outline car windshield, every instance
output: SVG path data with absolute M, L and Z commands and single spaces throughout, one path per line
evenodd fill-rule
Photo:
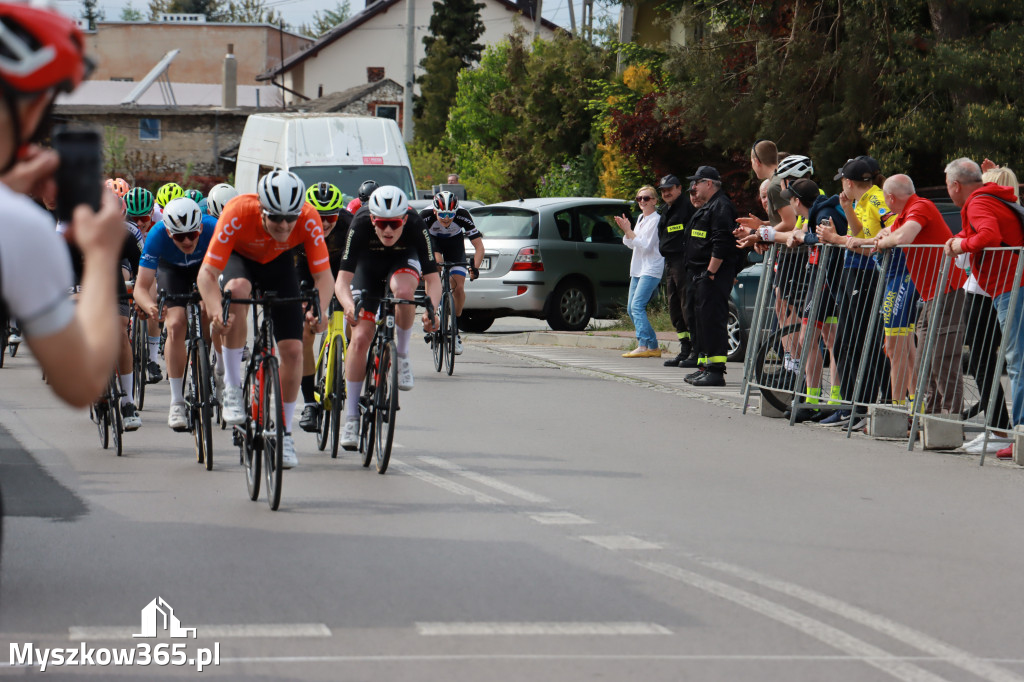
M 311 166 L 293 167 L 289 169 L 301 178 L 307 186 L 324 181 L 335 184 L 347 197 L 357 197 L 359 186 L 366 180 L 374 180 L 380 185 L 393 185 L 399 187 L 409 197 L 416 197 L 409 170 L 401 166 L 382 166 Z
M 476 226 L 486 238 L 527 239 L 535 239 L 538 235 L 539 216 L 537 212 L 521 208 L 496 206 L 486 206 L 478 208 L 470 209 Z

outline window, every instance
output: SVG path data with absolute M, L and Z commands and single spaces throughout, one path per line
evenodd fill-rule
M 572 229 L 572 217 L 570 211 L 567 210 L 554 214 L 555 223 L 559 236 L 566 241 L 576 241 L 577 239 Z
M 142 118 L 139 122 L 139 140 L 161 140 L 161 123 L 160 119 L 152 118 Z
M 398 115 L 398 105 L 376 105 L 375 110 L 375 116 L 378 117 L 388 118 L 397 121 Z

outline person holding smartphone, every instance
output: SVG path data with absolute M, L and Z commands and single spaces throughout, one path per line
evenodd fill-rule
M 26 342 L 45 373 L 52 390 L 64 401 L 76 407 L 85 407 L 103 392 L 114 366 L 120 331 L 116 313 L 115 282 L 111 274 L 117 270 L 124 233 L 120 202 L 112 193 L 102 191 L 102 177 L 98 174 L 94 179 L 101 202 L 97 209 L 83 203 L 73 206 L 71 233 L 83 253 L 82 292 L 75 307 L 67 292 L 74 278 L 66 248 L 54 230 L 53 218 L 25 195 L 32 195 L 51 203 L 57 190 L 54 179 L 61 158 L 31 143 L 49 132 L 50 122 L 47 115 L 58 92 L 71 92 L 86 76 L 90 66 L 84 54 L 84 37 L 73 21 L 53 11 L 20 4 L 0 3 L 0 18 L 6 30 L 0 33 L 0 84 L 4 96 L 0 109 L 0 209 L 5 217 L 0 227 L 0 301 L 21 323 Z

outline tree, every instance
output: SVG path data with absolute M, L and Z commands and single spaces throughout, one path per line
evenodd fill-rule
M 284 22 L 279 13 L 267 8 L 266 0 L 228 0 L 225 10 L 225 21 L 237 23 L 266 23 L 276 25 L 280 25 Z
M 480 14 L 485 5 L 474 0 L 449 0 L 442 2 L 435 0 L 428 33 L 423 37 L 423 43 L 428 53 L 436 40 L 441 39 L 445 41 L 450 55 L 459 57 L 464 68 L 480 60 L 483 45 L 476 43 L 485 30 Z
M 98 0 L 82 0 L 82 19 L 87 22 L 90 30 L 96 30 L 96 21 L 101 21 L 105 18 L 105 14 L 103 10 L 98 8 Z
M 138 22 L 143 20 L 143 16 L 141 11 L 135 8 L 130 1 L 126 6 L 122 8 L 121 12 L 119 17 L 121 21 Z
M 417 110 L 414 115 L 415 135 L 417 140 L 429 146 L 436 146 L 444 137 L 450 109 L 455 100 L 458 73 L 462 67 L 462 62 L 458 57 L 450 54 L 447 44 L 443 38 L 439 38 L 432 43 L 423 62 L 425 74 L 419 78 L 422 93 L 417 103 Z
M 304 25 L 300 27 L 299 31 L 314 38 L 321 36 L 336 26 L 346 21 L 351 15 L 351 7 L 350 0 L 344 0 L 344 2 L 338 2 L 334 9 L 325 10 L 323 14 L 319 11 L 315 11 L 313 17 L 313 23 L 310 25 Z

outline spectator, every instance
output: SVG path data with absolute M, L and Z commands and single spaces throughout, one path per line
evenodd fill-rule
M 450 173 L 447 178 L 447 184 L 459 184 L 460 180 L 459 175 L 455 173 Z
M 984 249 L 1024 246 L 1019 210 L 1020 206 L 1013 188 L 983 182 L 981 170 L 977 163 L 967 158 L 960 158 L 948 164 L 945 170 L 947 191 L 954 204 L 961 207 L 962 227 L 961 235 L 946 241 L 946 253 L 954 255 L 970 253 L 971 270 L 983 291 L 991 295 L 1004 339 L 1006 365 L 1011 387 L 1011 422 L 1015 426 L 1024 422 L 1024 386 L 1021 375 L 1024 362 L 1024 293 L 1016 276 L 1019 257 L 1019 251 L 996 251 L 985 254 Z M 996 454 L 1002 458 L 1013 457 L 1013 446 L 1009 445 Z
M 118 272 L 118 259 L 124 235 L 120 201 L 110 192 L 101 192 L 102 205 L 98 214 L 86 205 L 75 207 L 70 231 L 84 254 L 83 290 L 75 307 L 66 293 L 73 281 L 70 260 L 49 215 L 24 194 L 33 194 L 48 202 L 52 201 L 58 156 L 28 143 L 48 130 L 47 114 L 58 92 L 71 92 L 85 76 L 89 65 L 83 54 L 84 38 L 74 22 L 52 11 L 19 4 L 0 4 L 0 17 L 5 29 L 0 35 L 0 49 L 6 56 L 0 63 L 0 82 L 5 103 L 0 108 L 0 168 L 5 169 L 0 181 L 0 206 L 5 217 L 0 233 L 0 285 L 3 301 L 10 313 L 20 321 L 25 339 L 46 375 L 53 392 L 73 406 L 84 407 L 102 393 L 110 378 L 118 348 L 119 331 L 113 273 Z
M 942 252 L 934 245 L 944 245 L 953 235 L 933 202 L 918 196 L 911 178 L 901 174 L 888 178 L 883 185 L 884 200 L 890 209 L 898 214 L 897 221 L 874 237 L 876 248 L 883 250 L 905 245 L 919 245 L 924 248 L 905 248 L 906 265 L 915 286 L 925 303 L 916 327 L 917 347 L 924 350 L 937 292 L 941 289 L 943 293 L 942 307 L 935 313 L 935 335 L 930 367 L 922 368 L 928 375 L 924 400 L 924 411 L 929 414 L 961 412 L 963 404 L 962 350 L 964 343 L 964 316 L 965 295 L 962 289 L 965 278 L 959 269 L 951 267 L 944 282 L 939 281 L 942 264 Z
M 696 350 L 704 367 L 685 379 L 694 386 L 723 386 L 729 347 L 727 326 L 728 322 L 728 302 L 737 268 L 739 252 L 733 234 L 736 222 L 736 211 L 731 201 L 722 190 L 721 177 L 715 168 L 706 165 L 699 167 L 694 175 L 687 178 L 693 181 L 697 197 L 703 204 L 692 216 L 688 230 L 685 257 L 688 270 L 694 285 L 691 295 L 690 316 L 696 331 Z
M 686 225 L 695 212 L 688 196 L 684 196 L 679 179 L 674 175 L 670 174 L 661 178 L 658 188 L 665 203 L 658 222 L 659 250 L 665 261 L 665 285 L 670 318 L 680 344 L 680 351 L 677 356 L 664 362 L 664 366 L 696 367 L 696 357 L 691 336 L 693 324 L 688 303 L 691 286 L 687 271 L 685 257 L 687 240 Z
M 661 280 L 664 269 L 664 260 L 658 249 L 658 225 L 660 218 L 656 210 L 656 190 L 648 185 L 637 190 L 636 201 L 642 212 L 635 227 L 631 227 L 629 218 L 625 215 L 615 217 L 616 224 L 624 232 L 623 243 L 633 250 L 630 267 L 630 283 L 627 308 L 636 330 L 638 348 L 622 355 L 627 358 L 644 357 L 661 357 L 661 352 L 655 332 L 648 319 L 646 309 Z

